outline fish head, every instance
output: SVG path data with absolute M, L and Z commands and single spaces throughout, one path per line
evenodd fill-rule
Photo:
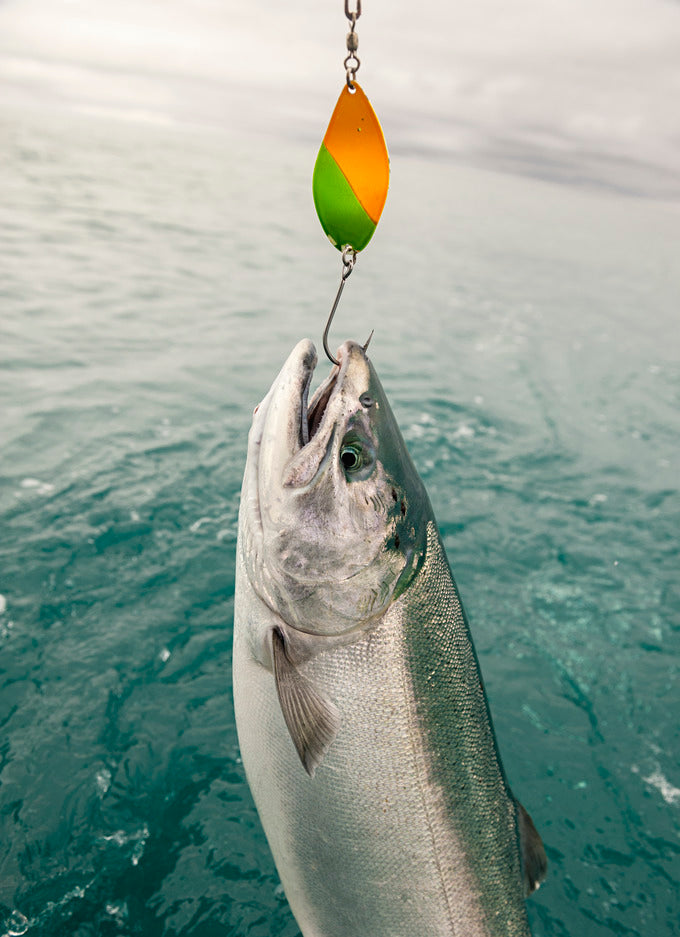
M 295 347 L 253 418 L 242 497 L 239 541 L 244 566 L 255 593 L 293 629 L 313 635 L 343 635 L 368 626 L 405 590 L 424 556 L 427 521 L 433 516 L 427 494 L 409 455 L 381 383 L 363 347 L 348 340 L 337 352 L 338 363 L 308 403 L 308 393 L 317 358 L 313 343 L 305 339 Z

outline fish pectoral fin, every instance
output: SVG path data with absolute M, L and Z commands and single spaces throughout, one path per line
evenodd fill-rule
M 516 805 L 525 896 L 528 896 L 540 886 L 547 874 L 547 859 L 542 841 L 529 814 L 519 801 L 515 801 Z
M 283 635 L 279 629 L 274 629 L 272 636 L 274 674 L 279 701 L 284 719 L 298 754 L 307 773 L 312 777 L 334 739 L 340 726 L 339 713 L 334 705 L 318 693 L 312 682 L 302 675 L 288 656 Z

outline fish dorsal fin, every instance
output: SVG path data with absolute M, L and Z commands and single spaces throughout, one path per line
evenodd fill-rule
M 289 658 L 283 635 L 279 629 L 274 629 L 272 637 L 274 674 L 279 701 L 284 719 L 298 754 L 307 773 L 312 777 L 336 735 L 340 724 L 339 714 L 335 706 L 320 695 L 312 683 L 300 673 L 297 667 Z
M 523 877 L 525 896 L 529 895 L 538 888 L 547 875 L 547 859 L 542 841 L 529 814 L 520 802 L 516 801 L 518 828 L 520 843 Z

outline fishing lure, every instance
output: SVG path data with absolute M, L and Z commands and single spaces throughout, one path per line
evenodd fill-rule
M 346 42 L 348 53 L 344 61 L 346 80 L 335 107 L 321 145 L 314 168 L 312 184 L 314 203 L 323 230 L 332 244 L 341 251 L 343 268 L 340 285 L 324 331 L 323 344 L 327 356 L 335 364 L 339 364 L 328 348 L 328 332 L 346 282 L 354 267 L 359 252 L 365 248 L 373 235 L 385 204 L 389 183 L 389 157 L 380 123 L 367 97 L 355 78 L 360 65 L 356 24 L 361 12 L 361 0 L 356 0 L 356 9 L 349 10 L 350 0 L 345 0 L 345 14 L 351 25 Z

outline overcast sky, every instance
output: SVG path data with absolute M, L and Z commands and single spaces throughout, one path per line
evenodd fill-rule
M 669 194 L 680 177 L 680 2 L 674 0 L 479 0 L 466 4 L 442 0 L 364 0 L 358 27 L 362 65 L 359 78 L 389 131 L 390 144 L 502 160 L 578 165 L 603 174 L 602 163 L 618 165 L 617 173 L 655 194 Z M 268 122 L 299 127 L 301 133 L 317 132 L 319 107 L 329 110 L 341 86 L 346 24 L 341 0 L 0 0 L 0 81 L 5 99 L 24 104 L 50 103 L 161 121 L 188 120 L 237 124 Z

